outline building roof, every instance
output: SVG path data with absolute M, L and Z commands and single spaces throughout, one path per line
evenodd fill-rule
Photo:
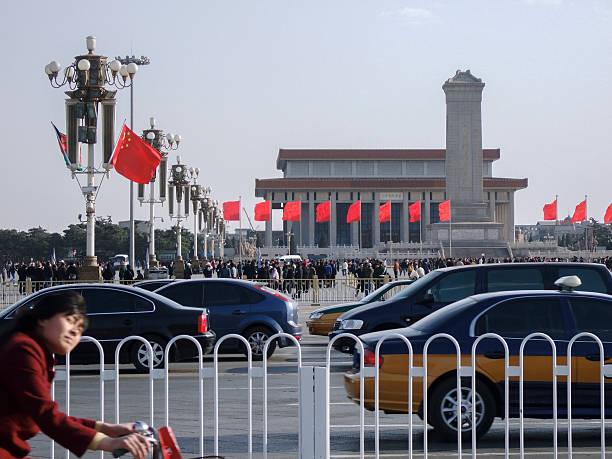
M 277 160 L 277 169 L 285 170 L 287 160 L 394 160 L 444 160 L 446 155 L 446 149 L 279 149 Z M 496 149 L 483 149 L 483 159 L 486 160 L 494 161 L 500 158 L 500 148 Z
M 287 190 L 291 191 L 302 190 L 306 191 L 319 189 L 332 190 L 346 189 L 355 190 L 364 190 L 368 189 L 383 190 L 414 189 L 439 189 L 444 190 L 446 186 L 445 178 L 343 178 L 275 178 L 271 179 L 255 179 L 255 196 L 264 197 L 264 191 Z M 502 189 L 517 190 L 527 188 L 528 184 L 528 178 L 517 179 L 512 178 L 484 177 L 483 182 L 484 189 Z

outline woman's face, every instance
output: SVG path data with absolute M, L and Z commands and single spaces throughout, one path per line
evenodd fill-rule
M 73 350 L 79 342 L 84 330 L 84 325 L 82 316 L 76 314 L 68 315 L 61 313 L 47 319 L 39 320 L 39 332 L 48 349 L 55 354 L 64 355 Z

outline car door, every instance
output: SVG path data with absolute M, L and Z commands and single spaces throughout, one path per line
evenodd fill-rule
M 474 335 L 479 336 L 485 333 L 496 333 L 503 337 L 508 345 L 511 365 L 519 366 L 520 347 L 524 338 L 533 332 L 540 332 L 548 335 L 554 340 L 557 351 L 557 365 L 566 365 L 567 335 L 568 322 L 564 316 L 564 306 L 559 297 L 547 297 L 530 296 L 526 297 L 506 299 L 494 305 L 478 318 L 474 327 Z M 544 339 L 536 338 L 526 343 L 524 350 L 524 404 L 525 414 L 535 415 L 550 412 L 552 408 L 552 349 L 550 343 Z M 478 347 L 477 364 L 478 369 L 496 384 L 502 395 L 504 391 L 504 354 L 502 345 L 497 339 L 482 340 Z M 517 414 L 519 406 L 519 377 L 510 377 L 510 411 Z M 557 385 L 558 393 L 558 407 L 564 407 L 566 398 L 566 376 L 559 376 Z M 575 367 L 572 375 L 576 374 Z
M 245 297 L 242 293 L 243 287 L 229 282 L 212 280 L 204 282 L 204 305 L 209 309 L 212 327 L 218 338 L 230 333 L 241 333 L 241 325 L 251 311 L 251 305 L 247 303 Z
M 417 320 L 429 314 L 433 311 L 454 302 L 465 298 L 476 293 L 477 269 L 468 269 L 462 270 L 454 271 L 436 278 L 424 289 L 419 292 L 414 303 L 411 308 L 410 317 L 413 321 Z
M 585 337 L 578 340 L 573 344 L 572 353 L 576 362 L 577 375 L 572 386 L 572 400 L 573 416 L 586 415 L 598 416 L 600 407 L 600 352 L 599 347 L 592 338 Z M 604 347 L 604 364 L 612 364 L 612 301 L 602 298 L 587 297 L 575 295 L 569 298 L 570 309 L 575 325 L 575 333 L 590 332 L 599 337 Z M 605 377 L 605 400 L 607 413 L 612 412 L 612 379 Z

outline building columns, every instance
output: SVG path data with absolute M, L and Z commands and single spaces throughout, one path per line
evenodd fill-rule
M 380 199 L 379 192 L 374 192 L 374 209 L 372 213 L 372 248 L 377 249 L 381 245 L 380 238 L 380 224 L 378 220 L 378 216 L 380 205 Z
M 430 204 L 431 202 L 430 198 L 432 192 L 424 191 L 425 196 L 424 213 L 423 222 L 421 222 L 422 228 L 422 237 L 423 241 L 429 241 L 431 240 L 428 228 L 428 226 L 431 222 L 430 210 L 431 208 Z
M 330 232 L 329 239 L 330 247 L 335 247 L 337 244 L 337 216 L 336 201 L 336 197 L 335 192 L 331 191 L 330 194 Z
M 310 192 L 309 196 L 308 205 L 308 237 L 307 244 L 312 247 L 314 244 L 315 222 L 314 199 L 314 195 L 313 197 L 314 192 Z
M 409 242 L 409 230 L 408 226 L 409 212 L 409 194 L 408 190 L 403 192 L 402 208 L 400 220 L 400 240 L 403 242 Z
M 270 248 L 273 246 L 272 239 L 272 215 L 273 215 L 272 211 L 271 192 L 267 192 L 266 195 L 266 200 L 270 200 L 270 218 L 269 220 L 265 222 L 265 238 L 264 245 L 266 248 Z

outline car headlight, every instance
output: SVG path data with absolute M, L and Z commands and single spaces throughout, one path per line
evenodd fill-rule
M 360 329 L 363 325 L 363 320 L 349 319 L 347 320 L 342 320 L 341 323 L 340 328 L 343 329 L 347 330 L 354 329 Z
M 310 314 L 309 319 L 318 319 L 322 317 L 323 315 L 323 313 L 321 312 L 314 312 Z

